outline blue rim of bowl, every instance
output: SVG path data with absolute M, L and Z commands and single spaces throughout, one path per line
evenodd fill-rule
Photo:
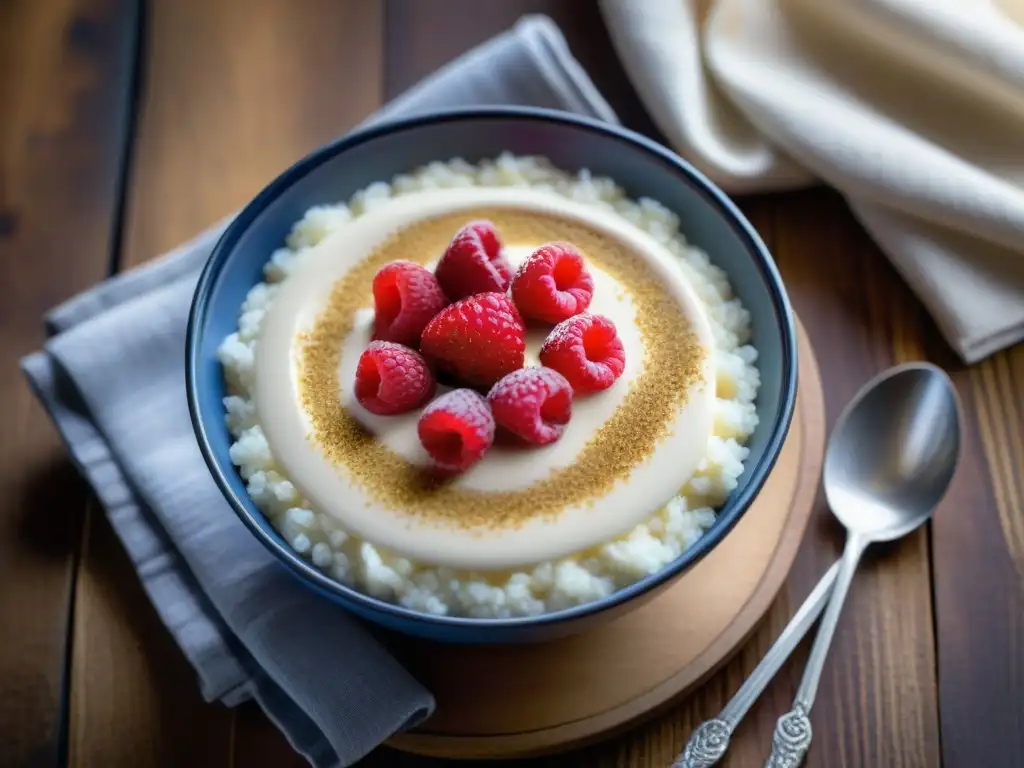
M 647 137 L 620 126 L 556 110 L 533 107 L 506 106 L 446 109 L 359 129 L 313 151 L 274 179 L 235 217 L 218 240 L 201 273 L 190 310 L 186 338 L 186 391 L 190 417 L 203 457 L 220 490 L 246 527 L 291 571 L 319 591 L 407 621 L 427 623 L 442 628 L 493 629 L 534 628 L 577 620 L 618 606 L 663 584 L 697 563 L 727 535 L 750 506 L 775 465 L 792 422 L 795 406 L 798 376 L 796 332 L 791 305 L 770 252 L 737 206 L 708 178 L 676 154 Z M 277 541 L 265 526 L 272 525 L 262 514 L 254 513 L 237 497 L 214 453 L 200 415 L 197 390 L 200 338 L 210 293 L 232 249 L 254 219 L 295 182 L 341 153 L 380 136 L 445 122 L 467 120 L 524 120 L 557 123 L 600 134 L 645 151 L 675 171 L 720 212 L 753 257 L 767 283 L 779 317 L 782 342 L 782 404 L 764 452 L 743 488 L 718 512 L 714 526 L 663 569 L 598 600 L 538 616 L 503 618 L 477 618 L 432 615 L 375 598 L 328 577 L 288 546 Z

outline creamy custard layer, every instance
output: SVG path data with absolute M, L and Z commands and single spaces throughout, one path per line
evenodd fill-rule
M 399 197 L 357 219 L 313 249 L 283 285 L 264 321 L 256 359 L 255 401 L 271 450 L 304 497 L 364 539 L 417 560 L 461 569 L 504 570 L 568 555 L 612 539 L 646 519 L 682 488 L 703 458 L 711 428 L 714 393 L 710 327 L 698 300 L 671 256 L 653 238 L 615 216 L 541 190 L 506 188 L 431 191 Z M 351 383 L 357 358 L 368 342 L 372 320 L 370 281 L 380 266 L 399 257 L 432 265 L 462 223 L 483 216 L 494 221 L 506 243 L 508 257 L 515 263 L 545 241 L 564 238 L 582 249 L 596 282 L 592 310 L 612 317 L 626 346 L 627 369 L 613 387 L 602 393 L 576 398 L 572 420 L 560 441 L 541 449 L 494 449 L 471 470 L 448 482 L 438 483 L 414 435 L 418 411 L 398 417 L 376 417 L 362 409 L 352 396 Z M 531 331 L 527 362 L 534 358 L 547 329 Z

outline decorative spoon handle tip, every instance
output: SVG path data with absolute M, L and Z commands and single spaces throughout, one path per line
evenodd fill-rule
M 779 718 L 773 736 L 771 754 L 766 763 L 764 768 L 797 768 L 803 760 L 810 746 L 812 735 L 812 729 L 808 714 L 802 706 L 797 703 L 793 710 Z
M 704 722 L 694 731 L 683 752 L 677 760 L 672 764 L 671 768 L 709 768 L 717 763 L 725 753 L 728 747 L 732 729 L 728 723 L 721 719 L 716 718 Z

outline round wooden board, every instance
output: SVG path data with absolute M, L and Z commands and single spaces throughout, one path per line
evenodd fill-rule
M 393 737 L 388 743 L 395 748 L 420 754 L 459 759 L 525 757 L 578 747 L 634 725 L 692 690 L 733 656 L 767 611 L 786 578 L 801 541 L 817 495 L 826 431 L 822 385 L 814 356 L 803 328 L 799 327 L 799 395 L 791 429 L 775 468 L 755 502 L 729 535 L 698 564 L 644 606 L 587 633 L 547 643 L 517 646 L 479 647 L 421 644 L 401 655 L 412 672 L 436 695 L 437 711 L 420 729 Z

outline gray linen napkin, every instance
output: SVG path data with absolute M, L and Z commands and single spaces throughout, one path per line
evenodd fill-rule
M 23 359 L 22 370 L 59 431 L 74 462 L 91 485 L 133 563 L 150 600 L 197 673 L 204 698 L 231 706 L 254 698 L 297 750 L 318 768 L 349 766 L 394 733 L 417 725 L 433 711 L 434 699 L 356 620 L 298 583 L 246 530 L 227 505 L 206 469 L 192 432 L 184 394 L 184 339 L 187 315 L 198 273 L 228 221 L 224 221 L 145 267 L 115 277 L 52 310 L 46 319 L 49 339 L 42 350 Z M 381 121 L 449 105 L 528 104 L 579 112 L 615 122 L 615 115 L 572 56 L 558 28 L 546 17 L 528 16 L 509 31 L 467 53 L 392 102 L 370 120 Z

